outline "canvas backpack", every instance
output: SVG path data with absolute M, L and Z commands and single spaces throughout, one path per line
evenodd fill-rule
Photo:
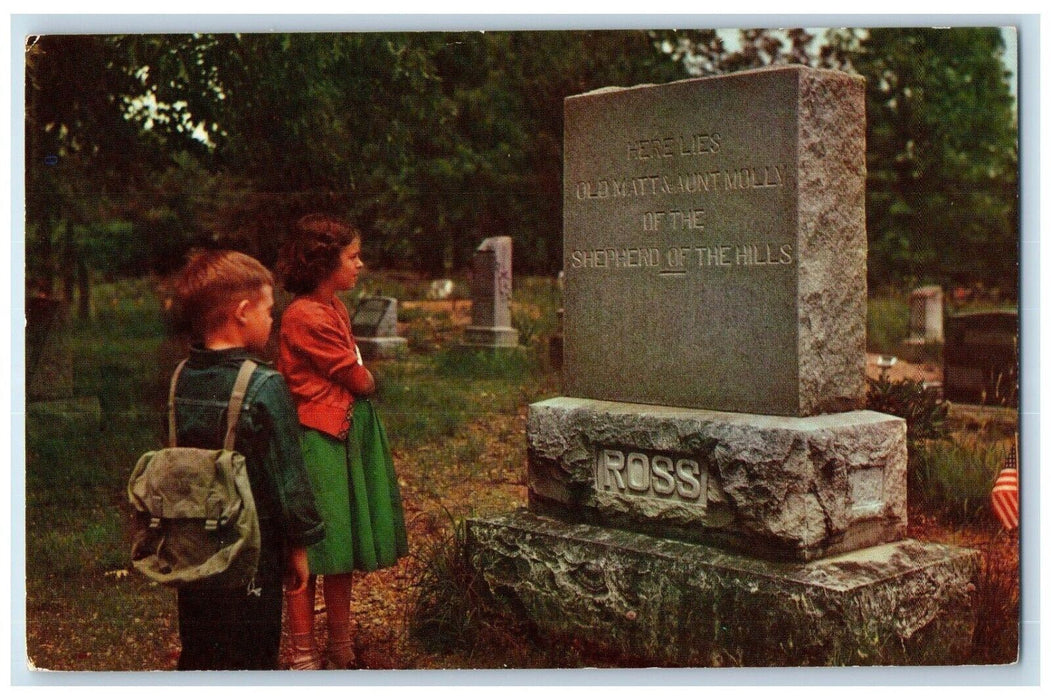
M 155 582 L 180 588 L 223 589 L 252 585 L 260 554 L 260 528 L 243 455 L 234 450 L 236 429 L 250 378 L 257 364 L 247 359 L 241 366 L 230 397 L 227 413 L 227 428 L 222 450 L 176 446 L 175 397 L 176 384 L 186 360 L 176 368 L 171 381 L 168 404 L 169 447 L 145 453 L 137 462 L 128 483 L 128 495 L 135 512 L 132 536 L 132 561 L 134 568 Z

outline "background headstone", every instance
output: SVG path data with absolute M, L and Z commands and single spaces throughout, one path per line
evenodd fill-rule
M 352 319 L 352 330 L 364 360 L 393 357 L 404 352 L 407 348 L 407 339 L 397 336 L 397 299 L 390 297 L 365 297 L 359 302 Z
M 396 335 L 397 311 L 397 300 L 390 297 L 367 297 L 360 300 L 352 320 L 352 327 L 355 337 L 391 337 Z
M 511 325 L 512 269 L 512 239 L 508 236 L 486 238 L 477 249 L 472 260 L 471 286 L 472 302 L 471 325 L 465 329 L 464 344 L 469 346 L 488 347 L 515 347 L 518 343 L 518 332 Z
M 794 416 L 851 410 L 863 406 L 866 294 L 864 89 L 861 80 L 838 73 L 788 67 L 654 86 L 601 90 L 565 100 L 565 390 L 568 395 L 606 400 Z
M 944 339 L 943 321 L 944 311 L 944 294 L 942 288 L 936 284 L 915 289 L 910 293 L 909 300 L 910 317 L 909 326 L 909 343 L 942 343 Z
M 1018 366 L 1017 362 L 1018 338 L 1018 313 L 1013 311 L 971 313 L 949 316 L 946 320 L 944 355 L 944 377 L 943 386 L 945 399 L 962 403 L 1018 406 Z

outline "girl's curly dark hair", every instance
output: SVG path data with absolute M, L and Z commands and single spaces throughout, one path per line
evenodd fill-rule
M 361 237 L 360 231 L 349 223 L 335 217 L 324 214 L 308 214 L 297 221 L 280 251 L 276 268 L 284 288 L 292 294 L 304 294 L 312 292 L 338 266 L 342 250 Z

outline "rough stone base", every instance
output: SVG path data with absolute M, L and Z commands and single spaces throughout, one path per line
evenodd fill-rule
M 903 419 L 866 410 L 802 418 L 746 414 L 558 397 L 530 405 L 527 427 L 530 507 L 561 518 L 719 546 L 776 559 L 807 560 L 902 539 L 906 524 L 906 425 Z
M 402 337 L 356 337 L 355 339 L 364 360 L 383 359 L 398 357 L 407 352 L 407 339 Z
M 518 330 L 512 327 L 496 327 L 468 326 L 464 332 L 463 341 L 465 345 L 485 347 L 516 347 L 518 343 Z
M 699 545 L 588 525 L 571 525 L 522 510 L 468 522 L 469 559 L 499 603 L 515 614 L 527 616 L 542 634 L 573 637 L 653 666 L 750 666 L 956 664 L 966 661 L 976 620 L 972 600 L 979 553 L 951 546 L 906 540 L 807 563 L 770 562 Z

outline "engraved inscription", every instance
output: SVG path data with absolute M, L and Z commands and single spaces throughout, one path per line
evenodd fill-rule
M 708 475 L 707 468 L 696 461 L 687 457 L 631 450 L 627 451 L 613 448 L 601 448 L 597 450 L 595 466 L 595 487 L 597 491 L 639 498 L 650 498 L 680 502 L 703 508 L 707 507 Z
M 720 149 L 722 136 L 717 132 L 710 133 L 697 133 L 685 136 L 668 136 L 664 137 L 632 140 L 627 143 L 627 154 L 629 160 L 645 160 L 653 158 L 667 158 L 693 156 L 711 153 L 717 153 Z
M 763 270 L 786 269 L 796 261 L 793 246 L 775 238 L 772 232 L 757 230 L 734 230 L 720 213 L 725 197 L 752 194 L 789 187 L 789 165 L 755 158 L 755 162 L 718 162 L 730 150 L 721 133 L 706 130 L 687 134 L 642 134 L 626 142 L 626 164 L 654 168 L 645 174 L 601 173 L 566 179 L 567 193 L 583 207 L 610 207 L 633 218 L 640 233 L 649 234 L 648 241 L 632 240 L 633 246 L 605 246 L 567 251 L 566 269 L 587 269 L 644 270 L 660 278 L 675 279 L 699 272 L 713 274 L 721 270 Z M 701 163 L 679 159 L 707 155 L 714 159 L 707 168 L 687 171 L 684 165 Z M 648 200 L 643 211 L 632 210 L 631 198 Z M 661 169 L 676 162 L 671 172 Z
M 704 207 L 686 210 L 668 210 L 644 212 L 642 218 L 643 230 L 657 232 L 665 229 L 676 230 L 693 230 L 702 233 L 705 227 L 703 219 L 705 212 Z
M 652 174 L 630 177 L 608 177 L 577 181 L 575 185 L 575 195 L 578 200 L 592 200 L 647 197 L 676 194 L 694 194 L 712 192 L 743 191 L 784 187 L 787 175 L 785 165 L 770 165 L 748 166 L 702 172 L 671 174 Z
M 673 246 L 662 249 L 654 247 L 646 248 L 605 248 L 571 251 L 569 257 L 569 268 L 603 268 L 620 269 L 651 268 L 660 275 L 685 273 L 688 268 L 789 266 L 794 262 L 793 248 L 791 244 L 748 243 L 740 245 L 725 245 L 715 243 L 704 246 Z

